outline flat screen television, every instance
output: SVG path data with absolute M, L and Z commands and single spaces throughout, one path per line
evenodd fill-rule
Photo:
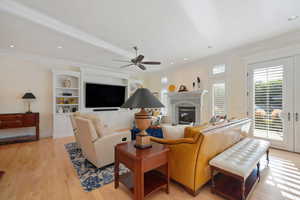
M 86 83 L 85 92 L 85 104 L 86 108 L 90 108 L 109 107 L 119 107 L 124 103 L 125 99 L 126 91 L 126 87 L 124 86 L 108 85 L 102 84 Z

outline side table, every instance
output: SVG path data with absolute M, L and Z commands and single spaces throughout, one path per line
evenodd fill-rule
M 118 144 L 115 148 L 115 188 L 117 189 L 119 186 L 119 182 L 120 182 L 133 192 L 133 200 L 143 200 L 147 196 L 154 192 L 159 190 L 165 188 L 167 193 L 169 193 L 169 187 L 170 177 L 168 160 L 169 156 L 169 148 L 163 146 L 163 145 L 156 143 L 153 144 L 152 148 L 145 149 L 141 150 L 134 147 L 135 141 L 130 142 Z M 131 171 L 123 175 L 119 175 L 119 165 L 120 163 L 124 164 Z M 155 170 L 155 169 L 159 168 L 163 170 L 164 174 Z

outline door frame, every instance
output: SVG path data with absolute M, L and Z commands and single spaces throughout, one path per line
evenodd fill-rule
M 278 65 L 285 65 L 284 73 L 286 73 L 283 78 L 284 83 L 283 84 L 284 88 L 283 89 L 283 99 L 288 99 L 285 101 L 283 101 L 284 107 L 286 111 L 284 118 L 283 125 L 283 133 L 284 131 L 283 141 L 281 142 L 273 140 L 268 140 L 271 142 L 271 146 L 277 148 L 292 151 L 294 151 L 294 75 L 293 77 L 294 71 L 294 57 L 283 57 L 285 58 L 280 58 L 254 63 L 249 63 L 247 66 L 247 96 L 248 108 L 247 115 L 252 119 L 254 119 L 254 107 L 253 73 L 254 69 L 270 67 Z M 253 122 L 250 131 L 252 137 L 255 137 L 253 133 L 254 129 L 254 124 Z M 290 113 L 290 120 L 287 120 L 287 115 L 286 113 Z M 260 138 L 263 139 L 268 139 L 266 138 Z

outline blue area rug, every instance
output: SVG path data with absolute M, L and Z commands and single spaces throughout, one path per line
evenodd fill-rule
M 113 164 L 109 166 L 102 168 L 98 168 L 88 161 L 84 157 L 80 148 L 77 144 L 78 143 L 68 143 L 70 144 L 65 144 L 65 147 L 69 155 L 74 167 L 76 170 L 80 180 L 82 186 L 85 191 L 91 191 L 100 187 L 106 184 L 108 184 L 114 181 L 114 166 Z M 121 164 L 120 167 L 120 174 L 122 174 L 128 172 L 128 170 L 125 166 Z

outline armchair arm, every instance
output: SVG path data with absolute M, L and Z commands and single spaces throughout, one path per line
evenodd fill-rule
M 95 141 L 94 142 L 95 146 L 96 144 L 97 143 L 106 143 L 113 144 L 117 142 L 126 142 L 131 141 L 131 133 L 128 131 L 124 131 L 120 132 L 114 132 L 109 135 L 99 138 Z
M 114 162 L 114 151 L 115 145 L 119 144 L 119 143 L 131 141 L 131 133 L 128 131 L 124 132 L 114 132 L 107 136 L 102 137 L 98 139 L 93 143 L 94 145 L 95 150 L 97 159 L 98 166 L 104 166 L 110 164 Z
M 186 138 L 172 139 L 174 140 L 170 139 L 164 139 L 153 137 L 151 137 L 151 141 L 156 142 L 161 144 L 172 145 L 187 143 L 188 144 L 194 144 L 196 141 L 192 138 Z

